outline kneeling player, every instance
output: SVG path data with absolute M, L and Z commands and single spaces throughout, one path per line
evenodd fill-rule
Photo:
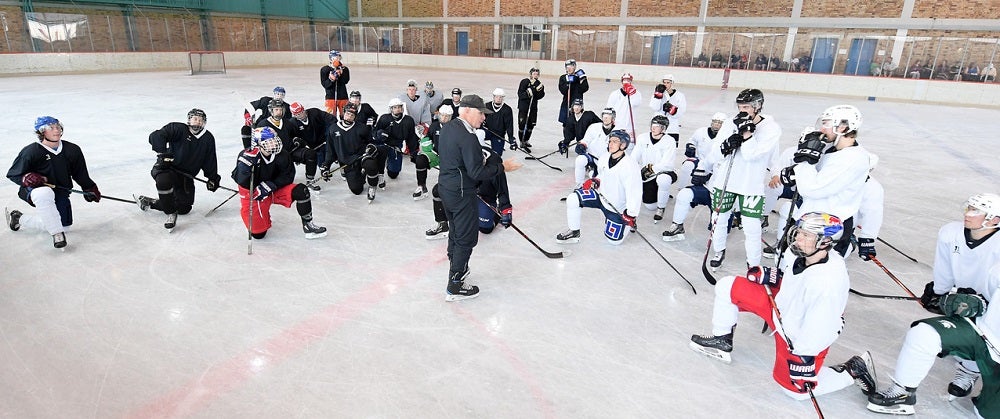
M 282 142 L 275 132 L 269 127 L 255 129 L 253 133 L 253 147 L 240 153 L 236 167 L 232 173 L 232 178 L 238 183 L 241 200 L 241 215 L 253 238 L 262 240 L 271 226 L 270 208 L 273 203 L 291 208 L 293 200 L 301 218 L 303 231 L 307 240 L 326 236 L 326 228 L 317 226 L 312 220 L 310 193 L 305 184 L 292 184 L 295 174 L 293 163 L 287 153 L 281 153 Z

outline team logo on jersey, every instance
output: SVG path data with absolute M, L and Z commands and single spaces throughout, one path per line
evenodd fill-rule
M 606 218 L 605 236 L 612 240 L 618 241 L 623 239 L 624 231 L 624 224 L 616 222 Z
M 952 322 L 948 320 L 944 319 L 939 319 L 938 321 L 941 325 L 943 327 L 947 329 L 953 329 L 958 327 Z
M 956 245 L 953 250 L 953 254 L 960 254 L 960 249 L 958 245 Z

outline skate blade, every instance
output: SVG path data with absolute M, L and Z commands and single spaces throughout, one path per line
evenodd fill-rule
M 446 239 L 448 236 L 448 232 L 443 232 L 445 233 L 441 233 L 434 235 L 429 236 L 425 235 L 426 240 L 435 240 Z
M 305 236 L 306 239 L 317 239 L 322 238 L 327 236 L 327 232 L 324 232 L 320 233 L 306 233 Z
M 450 294 L 446 294 L 445 301 L 448 302 L 452 302 L 470 299 L 478 297 L 480 293 L 476 292 L 478 293 L 472 295 Z
M 700 353 L 709 357 L 720 361 L 727 364 L 731 364 L 731 357 L 730 353 L 726 352 L 716 349 L 703 347 L 699 345 L 692 341 L 693 342 L 689 342 L 689 347 L 696 352 Z
M 679 241 L 685 240 L 685 235 L 683 234 L 677 234 L 679 235 L 669 236 L 663 236 L 662 240 L 666 242 L 670 242 Z
M 777 255 L 773 254 L 765 253 L 762 254 L 763 257 L 768 259 L 775 260 L 777 259 Z
M 719 267 L 710 267 L 711 271 L 713 272 L 717 272 L 721 266 Z
M 882 406 L 869 402 L 867 406 L 868 410 L 878 413 L 898 415 L 914 415 L 915 411 L 914 406 L 908 405 Z
M 572 239 L 562 240 L 556 239 L 556 242 L 562 244 L 575 244 L 580 242 L 580 238 L 570 238 Z

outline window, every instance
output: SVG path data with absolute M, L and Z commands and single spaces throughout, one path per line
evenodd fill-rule
M 542 35 L 544 25 L 539 24 L 535 25 L 523 25 L 515 24 L 513 25 L 504 25 L 502 39 L 502 49 L 506 51 L 541 51 Z

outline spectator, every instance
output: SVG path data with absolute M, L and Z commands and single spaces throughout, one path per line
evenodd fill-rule
M 992 62 L 987 65 L 988 66 L 984 69 L 982 78 L 983 82 L 996 81 L 997 71 Z
M 881 75 L 881 65 L 875 61 L 871 61 L 869 67 L 869 72 L 871 76 L 875 76 L 876 77 Z
M 772 70 L 776 70 L 780 69 L 781 65 L 781 61 L 780 60 L 777 56 L 773 56 L 770 60 L 770 64 L 769 69 Z
M 738 68 L 745 69 L 750 69 L 749 64 L 749 58 L 748 53 L 745 53 L 740 55 L 740 67 Z
M 979 72 L 980 70 L 978 66 L 975 62 L 972 62 L 965 70 L 962 77 L 962 81 L 979 81 Z
M 881 76 L 886 77 L 891 77 L 894 71 L 897 67 L 893 62 L 892 57 L 887 57 L 885 61 L 881 64 Z
M 768 61 L 767 57 L 763 53 L 759 53 L 755 60 L 754 67 L 755 70 L 767 70 Z
M 710 67 L 717 68 L 721 67 L 723 62 L 724 58 L 719 49 L 716 49 L 711 58 Z
M 913 66 L 909 68 L 908 73 L 908 78 L 912 78 L 916 79 L 920 78 L 922 70 L 924 69 L 924 67 L 921 60 L 917 60 Z
M 789 67 L 789 71 L 798 72 L 800 71 L 800 61 L 798 57 L 794 57 L 791 62 Z
M 932 76 L 936 79 L 948 79 L 948 72 L 949 66 L 947 60 L 942 60 L 934 69 Z
M 708 59 L 706 55 L 703 52 L 698 55 L 697 60 L 697 66 L 703 68 L 707 66 L 708 64 Z
M 731 68 L 739 68 L 740 59 L 740 55 L 739 51 L 735 51 L 730 57 L 728 65 Z
M 811 56 L 807 54 L 803 54 L 801 58 L 800 59 L 800 71 L 803 72 L 809 72 L 811 69 Z

